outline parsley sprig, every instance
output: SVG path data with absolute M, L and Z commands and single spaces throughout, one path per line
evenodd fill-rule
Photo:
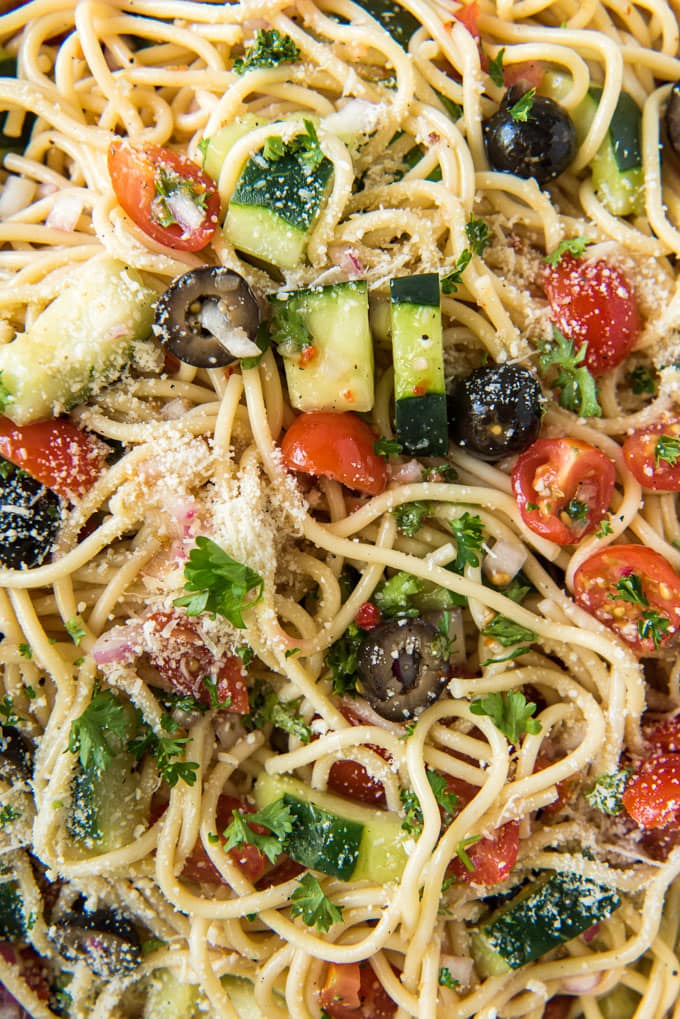
M 633 768 L 625 768 L 615 772 L 599 776 L 591 787 L 585 793 L 585 798 L 591 806 L 610 816 L 615 816 L 623 812 L 623 806 L 622 797 L 629 779 L 633 772 Z
M 326 663 L 331 671 L 332 690 L 336 695 L 341 696 L 356 692 L 357 673 L 359 649 L 365 634 L 355 623 L 351 623 L 343 636 L 331 646 L 326 655 Z
M 459 811 L 459 804 L 457 795 L 448 789 L 447 780 L 445 776 L 431 769 L 426 769 L 426 776 L 436 800 L 442 809 L 444 826 L 448 826 Z M 412 790 L 402 789 L 399 796 L 406 816 L 401 827 L 408 833 L 420 833 L 423 825 L 423 815 L 417 795 Z
M 291 916 L 295 917 L 300 916 L 306 925 L 316 927 L 320 932 L 325 933 L 335 924 L 342 921 L 342 908 L 333 903 L 326 895 L 317 878 L 311 872 L 307 872 L 300 880 L 296 889 L 290 897 L 291 907 Z
M 661 462 L 665 462 L 671 466 L 675 466 L 680 458 L 680 437 L 663 434 L 657 439 L 654 450 L 654 465 L 658 467 Z
M 87 633 L 82 620 L 77 614 L 67 620 L 64 625 L 67 632 L 76 646 L 78 646 Z
M 184 754 L 186 745 L 191 742 L 191 737 L 177 736 L 178 724 L 168 715 L 162 715 L 161 720 L 161 729 L 166 735 L 159 734 L 147 727 L 145 733 L 129 742 L 129 749 L 138 760 L 148 753 L 155 757 L 160 776 L 173 788 L 180 780 L 191 787 L 195 784 L 199 767 L 198 763 L 191 761 L 176 760 Z
M 0 702 L 0 716 L 2 716 L 2 725 L 15 726 L 21 720 L 14 710 L 13 700 L 11 696 L 5 695 Z
M 578 237 L 569 238 L 562 240 L 553 251 L 546 255 L 544 259 L 545 263 L 553 267 L 558 265 L 565 254 L 569 254 L 575 257 L 581 257 L 584 253 L 587 246 L 593 243 L 590 239 L 584 236 L 576 236 Z
M 193 616 L 206 611 L 212 614 L 213 618 L 217 615 L 223 616 L 238 628 L 245 628 L 243 612 L 252 606 L 261 598 L 264 584 L 262 578 L 249 567 L 236 561 L 211 539 L 198 535 L 195 547 L 190 554 L 184 570 L 187 594 L 175 600 L 174 605 L 185 607 L 188 615 Z
M 417 501 L 405 503 L 393 509 L 392 513 L 396 517 L 398 529 L 405 535 L 412 538 L 420 529 L 425 518 L 431 513 L 431 509 L 428 503 Z
M 670 619 L 649 606 L 649 602 L 642 586 L 642 578 L 638 575 L 631 572 L 620 577 L 614 587 L 615 593 L 611 593 L 607 596 L 610 600 L 621 601 L 644 608 L 637 620 L 637 626 L 638 634 L 642 640 L 651 639 L 657 651 L 670 627 Z
M 626 379 L 629 383 L 634 394 L 639 395 L 646 394 L 655 395 L 657 391 L 657 383 L 654 375 L 651 369 L 645 364 L 640 364 L 627 374 Z
M 299 714 L 299 709 L 302 702 L 302 697 L 287 701 L 281 701 L 273 687 L 261 680 L 256 680 L 250 695 L 250 714 L 243 719 L 248 729 L 263 729 L 265 725 L 269 723 L 295 737 L 305 744 L 309 743 L 311 739 L 311 728 Z
M 505 48 L 503 47 L 498 52 L 495 57 L 488 59 L 488 73 L 494 84 L 501 88 L 504 86 L 503 62 L 504 60 Z
M 414 617 L 419 615 L 419 608 L 413 604 L 413 597 L 419 595 L 423 590 L 424 585 L 422 580 L 408 573 L 400 571 L 382 583 L 374 592 L 373 600 L 384 618 L 400 616 Z
M 511 647 L 521 642 L 535 642 L 536 634 L 529 629 L 515 622 L 502 614 L 497 614 L 485 627 L 482 631 L 483 635 L 494 639 L 504 647 Z
M 466 224 L 466 235 L 473 252 L 478 255 L 482 255 L 487 246 L 491 243 L 491 232 L 487 223 L 482 219 L 478 217 L 472 216 Z
M 598 400 L 596 382 L 584 362 L 588 345 L 584 343 L 575 353 L 573 341 L 566 337 L 554 326 L 552 342 L 544 342 L 539 345 L 539 367 L 541 374 L 553 376 L 551 385 L 559 391 L 559 403 L 564 408 L 578 413 L 580 417 L 600 417 L 602 413 Z
M 111 690 L 97 691 L 81 716 L 72 721 L 69 736 L 68 751 L 78 755 L 81 767 L 86 772 L 92 770 L 101 773 L 106 769 L 129 735 L 132 722 L 131 715 L 124 705 Z
M 391 439 L 383 436 L 374 441 L 374 452 L 378 455 L 386 457 L 397 456 L 401 454 L 403 447 L 401 443 L 395 439 Z
M 536 89 L 532 87 L 525 92 L 518 100 L 518 101 L 511 106 L 508 111 L 512 119 L 518 122 L 527 122 L 534 103 L 534 99 L 536 94 Z
M 441 279 L 441 284 L 442 292 L 447 295 L 455 293 L 457 289 L 462 283 L 462 274 L 467 268 L 473 256 L 473 251 L 469 248 L 465 248 L 460 254 L 457 259 L 454 269 Z
M 517 690 L 511 690 L 506 693 L 502 692 L 494 692 L 481 699 L 474 701 L 470 707 L 471 713 L 480 716 L 489 716 L 497 728 L 508 740 L 511 744 L 516 745 L 523 733 L 536 734 L 541 731 L 541 723 L 533 717 L 536 711 L 537 705 L 533 702 L 528 702 L 522 692 Z
M 456 542 L 456 558 L 452 565 L 452 569 L 457 573 L 462 574 L 467 564 L 475 567 L 479 566 L 481 553 L 483 548 L 484 534 L 483 525 L 481 519 L 478 515 L 473 515 L 466 511 L 459 517 L 449 522 L 450 527 Z
M 260 850 L 271 863 L 275 862 L 283 851 L 286 836 L 292 832 L 294 819 L 290 807 L 281 799 L 269 804 L 257 812 L 249 813 L 236 809 L 232 810 L 232 820 L 223 833 L 225 839 L 224 852 L 244 844 L 251 844 Z M 253 825 L 258 825 L 269 830 L 270 834 L 263 834 L 254 830 Z
M 235 60 L 232 68 L 236 74 L 241 75 L 252 69 L 274 67 L 284 63 L 295 63 L 299 60 L 300 52 L 296 44 L 288 35 L 280 33 L 277 29 L 266 29 L 256 31 L 254 43 L 246 48 L 242 57 Z

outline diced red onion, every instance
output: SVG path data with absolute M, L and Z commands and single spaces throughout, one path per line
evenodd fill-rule
M 419 483 L 422 479 L 422 468 L 419 462 L 412 458 L 404 463 L 392 465 L 388 465 L 388 470 L 392 484 L 403 485 L 414 483 Z
M 54 202 L 46 220 L 46 226 L 67 232 L 74 232 L 83 210 L 84 204 L 82 195 L 73 191 L 63 191 L 56 195 Z
M 137 629 L 131 626 L 115 626 L 100 636 L 93 646 L 92 654 L 97 665 L 119 664 L 126 661 L 131 661 L 136 655 L 135 645 L 138 634 Z
M 7 220 L 30 205 L 34 198 L 37 186 L 35 181 L 14 175 L 8 175 L 0 194 L 0 220 Z
M 562 982 L 560 990 L 564 993 L 572 995 L 590 994 L 596 989 L 600 982 L 602 974 L 598 973 L 587 973 L 565 978 Z
M 503 539 L 499 539 L 483 559 L 483 570 L 485 574 L 492 583 L 498 586 L 505 586 L 513 579 L 525 563 L 528 552 L 519 542 L 513 542 Z
M 349 245 L 334 245 L 329 248 L 329 256 L 334 265 L 341 269 L 350 279 L 362 276 L 365 270 L 357 250 Z

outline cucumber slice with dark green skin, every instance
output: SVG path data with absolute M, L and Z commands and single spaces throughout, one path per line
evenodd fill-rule
M 439 278 L 435 273 L 394 279 L 390 283 L 392 345 L 393 349 L 395 400 L 395 414 L 397 438 L 407 453 L 423 456 L 445 455 L 448 450 L 448 428 L 444 377 L 443 344 Z
M 72 780 L 70 809 L 67 818 L 67 829 L 74 840 L 89 851 L 99 853 L 110 852 L 134 841 L 135 833 L 147 821 L 151 795 L 142 791 L 135 757 L 121 748 L 102 772 L 93 768 L 85 772 L 78 763 Z
M 290 808 L 295 817 L 293 833 L 285 839 L 284 848 L 290 857 L 305 866 L 345 880 L 366 880 L 383 883 L 400 880 L 407 858 L 404 844 L 408 837 L 401 827 L 401 819 L 394 814 L 360 805 L 329 793 L 314 790 L 294 779 L 277 777 L 261 774 L 256 783 L 254 793 L 258 810 L 277 800 L 283 800 Z
M 154 971 L 146 985 L 143 1019 L 193 1019 L 197 1014 L 199 999 L 198 986 L 179 979 L 171 970 L 162 968 Z
M 12 880 L 0 883 L 0 940 L 15 942 L 24 940 L 29 928 L 29 923 L 26 916 L 23 898 L 18 881 Z
M 273 314 L 271 325 L 272 338 L 283 357 L 291 405 L 302 411 L 344 411 L 369 412 L 374 404 L 374 376 L 373 345 L 369 322 L 368 288 L 365 280 L 297 291 L 286 298 L 272 300 Z M 298 331 L 307 335 L 314 356 L 301 360 L 297 350 L 286 352 L 291 343 L 291 323 L 297 323 Z
M 262 153 L 258 153 L 246 163 L 232 195 L 225 223 L 226 233 L 236 249 L 266 263 L 283 268 L 294 268 L 302 261 L 311 229 L 323 205 L 333 170 L 333 164 L 326 158 L 312 171 L 293 155 L 288 154 L 272 161 L 265 159 Z
M 517 896 L 498 910 L 472 934 L 472 953 L 478 970 L 482 976 L 494 976 L 525 965 L 584 932 L 596 923 L 609 917 L 621 904 L 621 897 L 614 889 L 577 874 L 565 873 L 555 873 L 525 889 Z
M 420 22 L 407 10 L 395 0 L 356 0 L 354 1 L 376 20 L 392 37 L 405 51 L 413 34 L 420 26 Z

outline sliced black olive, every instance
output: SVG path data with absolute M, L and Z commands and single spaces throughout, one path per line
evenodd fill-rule
M 384 718 L 394 721 L 405 721 L 412 718 L 439 697 L 449 678 L 449 664 L 437 654 L 437 629 L 422 619 L 399 618 L 385 622 L 373 628 L 364 639 L 359 649 L 358 666 L 362 692 L 376 712 Z
M 11 569 L 29 568 L 41 565 L 51 553 L 61 517 L 59 497 L 25 472 L 7 461 L 0 459 L 0 566 Z
M 33 748 L 18 729 L 13 726 L 4 725 L 0 727 L 0 776 L 10 779 L 29 780 L 33 772 Z
M 534 178 L 540 184 L 559 176 L 573 160 L 577 146 L 576 129 L 568 113 L 553 100 L 547 97 L 535 96 L 526 104 L 530 106 L 525 120 L 513 115 L 513 109 L 526 93 L 526 87 L 516 84 L 507 91 L 497 112 L 484 123 L 484 137 L 487 155 L 493 169 L 514 174 L 525 179 Z
M 101 977 L 110 978 L 133 971 L 141 962 L 140 938 L 132 921 L 116 910 L 104 908 L 90 913 L 73 913 L 61 918 L 49 930 L 49 935 L 63 958 L 68 961 L 85 961 L 93 972 Z
M 157 303 L 153 331 L 162 343 L 181 361 L 200 368 L 212 368 L 225 366 L 242 357 L 253 356 L 260 351 L 252 349 L 260 320 L 260 312 L 257 300 L 247 282 L 238 274 L 224 267 L 204 266 L 186 273 L 173 281 Z
M 476 369 L 466 378 L 456 382 L 448 399 L 449 432 L 454 442 L 467 448 L 481 460 L 496 461 L 508 455 L 521 452 L 534 442 L 539 433 L 543 407 L 543 398 L 540 385 L 531 371 L 517 365 L 505 364 L 496 366 L 486 366 Z
M 680 157 L 680 80 L 672 86 L 666 110 L 665 117 L 666 130 L 671 147 L 676 154 Z

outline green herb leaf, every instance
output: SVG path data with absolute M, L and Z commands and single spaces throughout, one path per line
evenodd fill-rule
M 253 813 L 248 813 L 238 810 L 232 810 L 232 821 L 223 833 L 226 841 L 223 847 L 225 852 L 242 844 L 250 844 L 255 846 L 274 864 L 283 851 L 285 838 L 293 829 L 293 816 L 289 806 L 281 799 L 269 804 L 261 810 Z M 254 823 L 270 830 L 271 835 L 265 835 L 257 832 L 251 827 Z
M 294 307 L 290 300 L 279 298 L 272 302 L 272 318 L 269 326 L 273 342 L 276 343 L 282 356 L 287 357 L 293 357 L 313 345 L 313 338 L 305 323 L 303 316 Z
M 638 633 L 641 639 L 652 639 L 655 649 L 658 649 L 670 627 L 670 619 L 661 615 L 657 610 L 647 610 L 642 613 L 637 623 Z
M 455 293 L 457 289 L 462 283 L 462 274 L 467 268 L 473 256 L 472 252 L 469 248 L 465 248 L 458 257 L 454 269 L 441 279 L 441 287 L 444 294 L 450 294 Z
M 626 768 L 598 777 L 591 788 L 585 792 L 585 798 L 591 806 L 606 814 L 613 816 L 620 814 L 623 810 L 622 796 L 630 777 L 633 773 L 634 768 Z
M 659 466 L 662 461 L 674 467 L 680 458 L 680 438 L 673 436 L 663 434 L 658 439 L 655 445 L 654 456 L 655 466 Z
M 481 835 L 474 835 L 465 838 L 459 842 L 456 848 L 456 854 L 461 861 L 468 872 L 473 872 L 475 867 L 467 851 L 468 848 L 481 840 Z
M 211 139 L 207 137 L 203 137 L 198 143 L 198 149 L 201 154 L 202 158 L 202 168 L 205 169 L 205 164 L 210 143 Z
M 344 635 L 330 647 L 326 655 L 326 663 L 331 671 L 333 692 L 338 696 L 356 692 L 358 657 L 359 649 L 365 635 L 355 623 L 351 623 Z
M 514 105 L 510 107 L 508 111 L 512 119 L 518 122 L 527 122 L 532 109 L 536 92 L 536 88 L 529 88 Z
M 21 656 L 29 660 L 33 659 L 33 651 L 31 647 L 28 643 L 21 643 L 18 645 L 18 649 Z
M 459 981 L 451 975 L 450 970 L 446 967 L 441 967 L 439 971 L 439 977 L 438 979 L 439 985 L 452 989 L 454 989 L 459 986 Z
M 247 566 L 236 561 L 212 540 L 204 536 L 197 536 L 196 546 L 191 552 L 184 571 L 187 591 L 193 592 L 173 601 L 176 606 L 186 607 L 187 615 L 194 616 L 206 611 L 214 616 L 219 615 L 229 620 L 236 628 L 244 628 L 243 612 L 253 606 L 261 598 L 264 584 L 262 578 Z
M 613 533 L 613 531 L 609 517 L 604 517 L 600 522 L 596 535 L 597 538 L 602 538 Z
M 3 717 L 3 724 L 9 726 L 15 726 L 21 719 L 14 711 L 13 704 L 13 700 L 9 695 L 5 695 L 0 704 L 0 713 Z
M 456 469 L 451 464 L 439 464 L 427 467 L 421 466 L 422 482 L 441 483 L 453 483 L 459 478 Z
M 64 625 L 66 630 L 76 646 L 80 644 L 82 638 L 86 636 L 87 632 L 79 615 L 76 615 L 67 620 Z
M 158 949 L 165 947 L 167 943 L 163 940 L 156 937 L 151 937 L 141 941 L 140 949 L 143 959 Z
M 498 613 L 493 619 L 482 631 L 483 635 L 493 638 L 504 647 L 510 647 L 523 641 L 535 641 L 536 635 L 533 631 Z
M 456 558 L 451 567 L 457 574 L 462 574 L 467 564 L 477 568 L 480 563 L 480 556 L 483 548 L 484 534 L 483 525 L 481 519 L 478 515 L 473 515 L 466 511 L 459 517 L 448 522 L 456 542 Z
M 490 693 L 485 697 L 472 703 L 470 709 L 473 714 L 481 716 L 490 716 L 499 731 L 515 746 L 518 742 L 523 733 L 536 734 L 541 731 L 541 723 L 533 717 L 537 707 L 534 702 L 528 702 L 522 692 L 517 690 L 511 690 L 506 693 L 500 692 Z
M 521 570 L 520 570 L 507 586 L 499 589 L 505 597 L 520 605 L 529 593 L 534 589 L 531 583 Z
M 145 733 L 129 742 L 128 749 L 140 760 L 147 752 L 155 757 L 159 773 L 170 787 L 174 787 L 180 780 L 191 786 L 195 785 L 199 764 L 195 762 L 178 761 L 174 759 L 182 756 L 186 745 L 191 741 L 191 737 L 160 736 L 147 727 Z M 168 715 L 162 716 L 161 723 L 166 731 L 174 732 L 179 727 Z
M 308 744 L 311 739 L 311 730 L 309 726 L 299 714 L 302 697 L 287 701 L 281 701 L 273 687 L 261 680 L 256 680 L 250 695 L 250 714 L 243 719 L 249 729 L 262 729 L 269 723 L 296 737 L 303 743 Z
M 229 695 L 224 703 L 220 701 L 218 695 L 218 682 L 216 678 L 207 674 L 206 676 L 202 677 L 202 682 L 208 691 L 210 702 L 210 708 L 221 708 L 228 707 L 231 703 L 231 698 Z
M 242 369 L 247 370 L 251 369 L 257 366 L 260 362 L 264 353 L 270 348 L 272 341 L 271 333 L 268 322 L 264 321 L 260 323 L 257 329 L 254 342 L 260 351 L 260 354 L 244 358 L 240 358 L 239 362 Z
M 297 63 L 300 57 L 300 52 L 294 41 L 287 34 L 282 34 L 276 29 L 257 30 L 254 43 L 246 48 L 242 57 L 235 60 L 232 68 L 236 74 L 241 75 L 252 69 L 274 67 L 284 63 Z
M 298 887 L 292 894 L 290 898 L 291 906 L 291 916 L 295 917 L 300 916 L 306 925 L 316 927 L 320 932 L 325 933 L 336 923 L 342 922 L 342 908 L 335 905 L 325 894 L 317 878 L 312 873 L 308 872 L 298 881 Z
M 128 737 L 131 724 L 130 716 L 121 702 L 111 691 L 107 690 L 96 693 L 82 715 L 71 723 L 68 747 L 70 752 L 78 755 L 81 766 L 85 772 L 93 770 L 101 773 L 107 768 L 115 753 L 119 752 L 119 747 L 111 743 L 111 735 L 119 742 L 124 742 Z
M 602 413 L 598 400 L 595 380 L 584 363 L 587 347 L 585 342 L 575 354 L 573 341 L 569 340 L 555 327 L 553 331 L 553 343 L 547 342 L 539 345 L 539 368 L 542 374 L 547 374 L 552 367 L 558 369 L 551 383 L 559 392 L 559 403 L 564 408 L 578 413 L 580 417 L 600 417 Z
M 473 252 L 478 255 L 482 255 L 484 251 L 491 241 L 491 232 L 489 226 L 483 219 L 472 216 L 466 226 L 466 235 Z M 500 52 L 502 62 L 502 57 L 503 49 Z
M 632 604 L 644 606 L 648 606 L 649 602 L 642 588 L 641 576 L 631 573 L 621 577 L 617 582 L 615 586 L 616 594 L 608 594 L 610 600 L 620 600 Z
M 431 513 L 430 504 L 418 501 L 405 503 L 391 510 L 397 521 L 397 526 L 400 531 L 407 536 L 412 537 L 419 531 L 425 518 Z
M 569 254 L 575 257 L 581 257 L 584 253 L 586 247 L 593 243 L 590 239 L 584 236 L 579 236 L 566 239 L 560 242 L 554 250 L 545 256 L 544 260 L 547 265 L 554 266 L 558 265 L 565 254 Z
M 3 380 L 3 372 L 0 371 L 0 411 L 4 411 L 8 405 L 12 402 L 13 397 Z
M 436 800 L 443 810 L 444 815 L 443 822 L 447 827 L 458 812 L 459 804 L 457 795 L 453 792 L 448 790 L 446 777 L 428 767 L 426 774 L 429 783 Z M 401 828 L 409 833 L 419 834 L 422 829 L 423 817 L 420 803 L 416 794 L 413 790 L 401 789 L 400 794 L 400 799 L 406 815 Z
M 0 828 L 4 829 L 7 826 L 22 817 L 22 811 L 14 807 L 9 804 L 5 804 L 0 810 Z
M 575 522 L 586 523 L 589 515 L 589 505 L 586 503 L 573 498 L 566 506 L 566 514 Z
M 374 442 L 374 451 L 377 455 L 381 455 L 387 457 L 400 455 L 403 449 L 402 444 L 395 439 L 389 439 L 385 437 L 381 437 Z
M 373 600 L 384 618 L 403 616 L 414 617 L 419 615 L 419 609 L 413 604 L 411 599 L 423 591 L 423 582 L 418 578 L 405 572 L 400 571 L 381 584 L 374 592 Z
M 650 369 L 647 365 L 640 364 L 627 374 L 626 378 L 630 385 L 633 393 L 637 395 L 648 394 L 655 395 L 657 391 L 657 383 L 655 377 Z
M 498 52 L 496 56 L 488 60 L 488 73 L 494 84 L 501 88 L 504 86 L 503 63 L 505 48 L 501 48 Z
M 482 666 L 485 667 L 490 665 L 503 663 L 512 660 L 514 660 L 530 652 L 531 650 L 531 646 L 523 645 L 516 648 L 507 654 L 501 657 L 487 659 L 482 662 Z

